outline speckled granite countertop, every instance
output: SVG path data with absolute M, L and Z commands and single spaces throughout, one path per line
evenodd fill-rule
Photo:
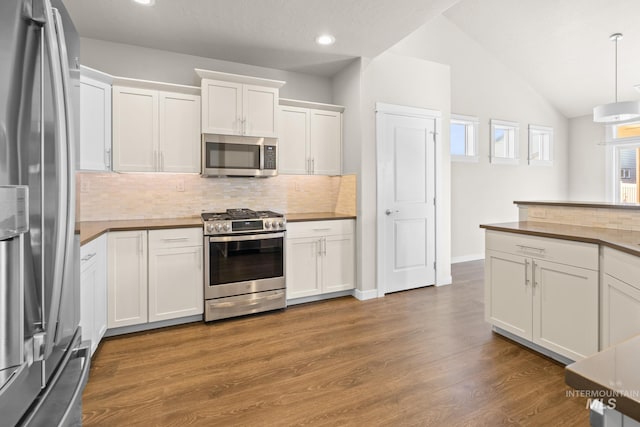
M 611 229 L 580 226 L 574 226 L 566 224 L 525 221 L 516 222 L 480 225 L 480 227 L 488 230 L 501 231 L 545 237 L 556 238 L 604 245 L 636 256 L 640 256 L 640 232 L 636 231 Z

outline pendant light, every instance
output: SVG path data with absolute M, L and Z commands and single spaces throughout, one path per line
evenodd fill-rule
M 640 118 L 640 101 L 632 101 L 618 102 L 618 42 L 624 36 L 620 33 L 614 33 L 608 38 L 615 43 L 615 102 L 594 107 L 593 112 L 593 121 L 599 123 L 605 123 L 610 124 L 623 122 L 633 120 Z

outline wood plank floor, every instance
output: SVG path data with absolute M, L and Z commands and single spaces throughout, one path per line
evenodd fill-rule
M 276 426 L 309 425 L 398 426 L 405 425 L 438 426 L 564 425 L 589 426 L 586 399 L 566 397 L 563 366 L 491 332 L 483 317 L 483 262 L 454 264 L 454 285 L 439 288 L 431 287 L 388 295 L 379 299 L 361 301 L 348 297 L 287 308 L 283 311 L 208 324 L 197 323 L 105 340 L 95 355 L 88 384 L 83 395 L 83 421 L 85 426 Z

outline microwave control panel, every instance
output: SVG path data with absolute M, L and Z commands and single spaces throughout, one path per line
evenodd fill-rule
M 276 170 L 276 161 L 277 155 L 276 150 L 276 146 L 270 145 L 266 145 L 264 148 L 264 169 Z

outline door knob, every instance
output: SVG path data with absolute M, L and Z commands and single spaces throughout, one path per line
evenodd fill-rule
M 390 209 L 387 209 L 385 212 L 385 213 L 387 216 L 392 214 L 393 213 L 395 212 Z M 396 210 L 395 210 L 396 213 L 400 211 Z

